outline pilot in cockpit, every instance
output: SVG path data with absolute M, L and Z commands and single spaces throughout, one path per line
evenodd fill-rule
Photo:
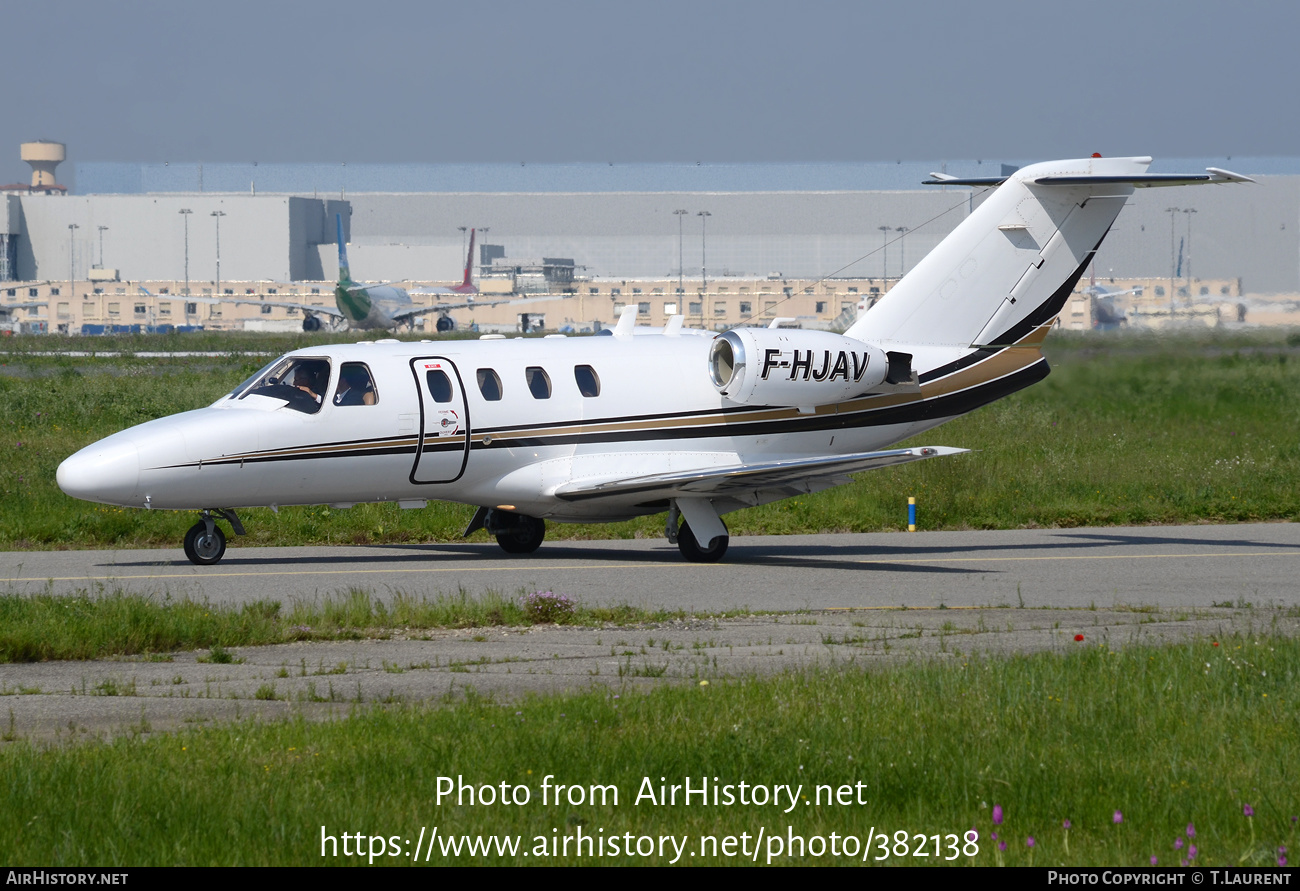
M 299 364 L 294 370 L 293 386 L 307 393 L 318 404 L 323 400 L 320 391 L 324 389 L 319 372 L 307 363 Z

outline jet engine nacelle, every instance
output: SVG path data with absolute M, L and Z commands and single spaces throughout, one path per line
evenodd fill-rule
M 862 395 L 885 382 L 889 373 L 889 359 L 882 349 L 862 341 L 827 332 L 796 329 L 771 329 L 739 328 L 723 333 L 712 342 L 708 363 L 712 381 L 721 394 L 736 402 L 755 405 L 805 406 L 830 403 Z

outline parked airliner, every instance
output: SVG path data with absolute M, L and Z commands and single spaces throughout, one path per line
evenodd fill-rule
M 393 330 L 403 325 L 412 325 L 419 316 L 437 313 L 436 330 L 441 333 L 455 330 L 455 322 L 448 313 L 452 310 L 525 301 L 507 298 L 476 302 L 474 298 L 479 292 L 472 280 L 472 260 L 476 232 L 472 229 L 461 284 L 450 288 L 407 289 L 392 283 L 360 283 L 352 280 L 343 235 L 341 215 L 336 215 L 336 223 L 339 258 L 339 279 L 334 289 L 335 307 L 309 306 L 294 302 L 236 298 L 219 298 L 219 302 L 290 308 L 304 312 L 303 330 L 310 332 L 322 330 L 322 317 L 334 324 L 341 323 L 354 330 Z M 451 303 L 439 302 L 432 306 L 419 306 L 410 299 L 412 295 L 460 295 L 466 297 L 464 301 Z
M 221 518 L 243 535 L 239 507 L 384 502 L 416 509 L 437 498 L 478 507 L 467 532 L 484 527 L 508 553 L 532 553 L 543 541 L 546 522 L 611 521 L 666 511 L 665 533 L 689 561 L 717 561 L 729 546 L 723 514 L 840 484 L 859 471 L 959 453 L 957 447 L 889 447 L 1038 381 L 1049 373 L 1040 345 L 1129 196 L 1139 187 L 1245 182 L 1250 179 L 1214 168 L 1194 175 L 1147 174 L 1151 158 L 1093 158 L 1030 165 L 1006 177 L 969 179 L 936 175 L 931 183 L 994 188 L 985 200 L 847 332 L 738 327 L 721 334 L 685 328 L 679 315 L 662 328 L 635 327 L 636 307 L 626 308 L 611 337 L 422 342 L 389 341 L 306 348 L 282 356 L 206 408 L 147 422 L 88 446 L 60 464 L 57 481 L 65 493 L 89 501 L 154 509 L 202 511 L 183 544 L 194 564 L 215 564 L 226 550 Z

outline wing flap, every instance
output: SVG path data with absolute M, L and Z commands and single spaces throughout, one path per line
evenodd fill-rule
M 665 497 L 714 496 L 760 491 L 813 480 L 846 479 L 849 474 L 930 458 L 965 453 L 966 449 L 946 447 L 917 447 L 882 451 L 733 465 L 595 481 L 576 481 L 561 486 L 553 493 L 562 500 L 571 502 L 606 497 L 633 495 Z

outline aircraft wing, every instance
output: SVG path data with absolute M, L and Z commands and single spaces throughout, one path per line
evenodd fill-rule
M 502 305 L 521 305 L 531 303 L 552 301 L 558 299 L 550 294 L 542 297 L 524 298 L 508 298 L 485 300 L 471 300 L 455 303 L 438 303 L 432 306 L 424 307 L 415 307 L 405 312 L 397 313 L 392 316 L 395 323 L 404 322 L 413 318 L 431 313 L 461 309 Z M 407 293 L 419 293 L 413 291 Z
M 343 318 L 343 313 L 335 307 L 322 305 L 321 306 L 283 301 L 270 301 L 254 299 L 237 298 L 213 299 L 209 298 L 213 302 L 266 306 L 301 310 L 311 314 L 317 314 L 337 318 Z M 196 298 L 185 298 L 193 301 Z
M 577 481 L 563 485 L 554 494 L 564 501 L 579 501 L 611 496 L 635 495 L 657 497 L 723 496 L 791 487 L 804 491 L 814 491 L 847 481 L 849 474 L 936 457 L 963 453 L 970 450 L 948 447 L 917 447 L 845 455 L 770 461 L 593 481 Z

